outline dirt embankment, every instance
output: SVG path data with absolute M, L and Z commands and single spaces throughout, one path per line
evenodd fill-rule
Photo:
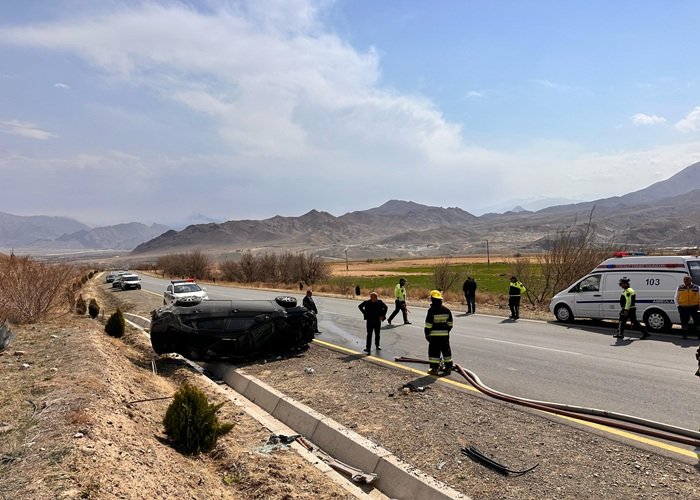
M 184 499 L 234 498 L 239 499 L 282 498 L 330 499 L 352 497 L 291 449 L 264 453 L 256 451 L 269 439 L 269 432 L 233 404 L 226 404 L 220 411 L 220 418 L 235 425 L 233 431 L 221 439 L 213 453 L 196 457 L 183 456 L 168 446 L 161 422 L 170 399 L 182 382 L 192 383 L 208 393 L 212 402 L 220 402 L 224 399 L 181 361 L 163 358 L 157 361 L 158 375 L 153 374 L 151 362 L 153 354 L 147 339 L 141 332 L 129 328 L 124 339 L 112 339 L 105 334 L 103 321 L 70 315 L 49 323 L 14 328 L 15 340 L 0 358 L 0 500 L 73 498 Z M 93 297 L 110 313 L 116 309 L 115 293 L 102 294 L 102 285 L 90 283 L 82 296 Z M 143 292 L 128 292 L 130 298 Z

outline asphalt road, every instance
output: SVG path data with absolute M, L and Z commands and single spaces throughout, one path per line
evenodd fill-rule
M 637 332 L 631 332 L 622 341 L 612 338 L 613 329 L 583 323 L 571 325 L 523 319 L 513 322 L 505 318 L 479 314 L 466 316 L 461 311 L 453 311 L 455 327 L 450 335 L 454 361 L 477 373 L 485 384 L 499 391 L 522 397 L 602 409 L 628 414 L 695 430 L 700 429 L 700 379 L 694 375 L 697 365 L 694 354 L 698 344 L 698 339 L 681 340 L 679 336 L 653 334 L 649 340 L 639 341 Z M 356 300 L 325 297 L 314 295 L 319 312 L 319 339 L 361 352 L 365 343 L 365 325 Z M 427 359 L 427 344 L 422 331 L 428 303 L 418 305 L 409 301 L 411 325 L 403 325 L 399 314 L 391 327 L 383 323 L 381 335 L 382 350 L 371 355 L 391 360 L 398 355 Z M 282 294 L 270 291 L 211 286 L 206 287 L 210 299 L 270 299 Z M 161 295 L 168 281 L 142 276 L 142 288 Z M 304 293 L 293 293 L 300 304 Z M 392 311 L 394 302 L 386 301 Z M 415 365 L 421 369 L 428 369 L 422 365 Z

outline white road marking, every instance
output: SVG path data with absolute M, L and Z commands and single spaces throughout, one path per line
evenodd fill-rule
M 490 341 L 503 343 L 518 346 L 531 348 L 557 352 L 575 355 L 581 355 L 581 353 L 577 352 L 563 350 L 543 347 L 525 344 L 508 341 L 498 339 L 488 338 L 485 337 L 482 339 Z

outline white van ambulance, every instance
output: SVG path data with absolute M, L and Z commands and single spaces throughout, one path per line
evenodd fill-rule
M 620 256 L 605 260 L 588 274 L 551 298 L 550 309 L 558 321 L 567 322 L 579 317 L 597 319 L 618 319 L 620 310 L 619 299 L 622 290 L 619 286 L 620 277 L 630 278 L 630 285 L 636 292 L 637 317 L 643 321 L 649 331 L 659 332 L 670 329 L 672 324 L 681 322 L 674 301 L 674 295 L 684 276 L 690 275 L 694 283 L 700 284 L 700 256 Z

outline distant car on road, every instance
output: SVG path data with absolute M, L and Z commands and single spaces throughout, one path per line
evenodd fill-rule
M 133 274 L 128 271 L 120 270 L 119 271 L 115 271 L 111 272 L 106 281 L 107 283 L 111 283 L 112 284 L 112 288 L 117 288 L 120 286 L 119 283 L 121 279 L 122 276 L 126 274 Z
M 137 289 L 141 289 L 141 281 L 139 276 L 135 274 L 125 274 L 120 277 L 119 286 L 122 290 Z
M 198 304 L 204 300 L 210 300 L 205 290 L 198 285 L 193 279 L 185 279 L 181 280 L 172 280 L 170 285 L 168 285 L 164 293 L 163 305 L 171 304 L 183 306 L 189 306 Z

